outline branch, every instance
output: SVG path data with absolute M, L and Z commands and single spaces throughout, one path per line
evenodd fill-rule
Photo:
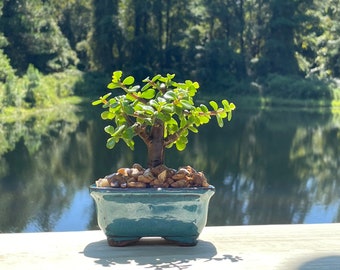
M 120 88 L 124 91 L 125 91 L 126 94 L 129 94 L 134 98 L 140 102 L 144 104 L 147 104 L 147 100 L 145 100 L 145 99 L 138 96 L 133 92 L 129 92 L 128 90 L 130 90 L 121 82 L 119 82 Z
M 176 133 L 170 135 L 165 138 L 164 143 L 164 147 L 165 147 L 171 144 L 172 143 L 173 143 L 179 138 L 180 132 L 176 132 Z
M 151 139 L 149 135 L 146 130 L 146 126 L 144 126 L 138 123 L 136 123 L 136 126 L 134 128 L 135 133 L 143 140 L 146 145 L 149 145 L 151 143 Z
M 163 94 L 165 94 L 167 92 L 167 88 L 165 84 L 163 83 L 160 85 L 157 84 L 153 81 L 149 79 L 146 82 L 151 85 L 154 89 L 156 89 Z

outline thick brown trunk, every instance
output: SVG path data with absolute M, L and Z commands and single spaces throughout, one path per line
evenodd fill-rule
M 147 145 L 148 149 L 148 167 L 150 168 L 155 167 L 164 163 L 164 126 L 162 122 L 158 120 L 152 128 L 150 135 L 150 139 L 151 139 Z

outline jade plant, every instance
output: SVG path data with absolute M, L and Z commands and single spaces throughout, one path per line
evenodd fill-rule
M 129 170 L 120 169 L 116 173 L 104 178 L 110 180 L 106 185 L 121 187 L 129 186 L 128 181 L 135 183 L 132 187 L 137 186 L 131 175 L 135 175 L 135 181 L 142 174 L 147 176 L 139 187 L 149 186 L 152 180 L 164 180 L 151 186 L 161 186 L 165 179 L 171 178 L 176 172 L 168 169 L 164 173 L 164 153 L 166 148 L 176 147 L 180 152 L 186 148 L 189 132 L 198 133 L 198 128 L 202 125 L 209 123 L 212 117 L 216 118 L 219 127 L 223 127 L 224 119 L 231 120 L 233 110 L 237 107 L 225 99 L 221 101 L 221 106 L 215 101 L 209 101 L 209 107 L 203 104 L 195 105 L 194 98 L 199 88 L 199 83 L 188 80 L 179 83 L 174 80 L 176 74 L 157 75 L 152 78 L 148 77 L 142 81 L 143 85 L 135 84 L 135 78 L 131 76 L 123 77 L 123 71 L 113 71 L 112 80 L 106 88 L 116 91 L 120 90 L 123 94 L 112 95 L 112 92 L 106 94 L 97 100 L 92 102 L 92 105 L 102 105 L 101 119 L 111 121 L 104 129 L 109 135 L 106 145 L 110 150 L 122 139 L 130 149 L 134 150 L 134 140 L 137 135 L 142 139 L 147 148 L 147 170 L 143 169 L 139 164 L 135 165 Z M 188 166 L 177 173 L 182 173 L 190 180 L 189 175 L 196 171 Z M 170 183 L 164 186 L 177 186 Z M 118 183 L 112 180 L 121 179 Z M 121 180 L 125 176 L 123 185 Z M 176 181 L 176 177 L 170 181 Z

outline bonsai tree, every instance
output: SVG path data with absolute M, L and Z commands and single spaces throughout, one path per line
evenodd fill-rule
M 135 84 L 135 78 L 132 76 L 123 77 L 122 71 L 113 71 L 112 80 L 107 87 L 111 90 L 118 90 L 123 91 L 122 95 L 111 96 L 113 93 L 109 93 L 92 102 L 92 106 L 101 104 L 104 110 L 101 114 L 102 120 L 111 120 L 111 124 L 106 126 L 104 130 L 110 135 L 106 144 L 107 148 L 112 149 L 122 139 L 130 149 L 134 150 L 134 137 L 139 136 L 143 141 L 147 148 L 147 167 L 151 169 L 164 165 L 164 152 L 166 148 L 170 148 L 174 146 L 180 151 L 184 150 L 188 142 L 188 136 L 189 132 L 198 133 L 198 127 L 209 122 L 213 116 L 215 117 L 219 126 L 223 127 L 224 124 L 223 119 L 231 120 L 233 110 L 236 108 L 234 104 L 222 99 L 221 106 L 219 106 L 216 101 L 210 101 L 210 110 L 205 104 L 195 105 L 194 98 L 199 88 L 199 84 L 190 80 L 179 82 L 174 81 L 175 74 L 157 75 L 152 78 L 147 78 L 142 81 L 145 85 L 141 86 Z M 119 174 L 125 174 L 121 171 L 118 171 Z

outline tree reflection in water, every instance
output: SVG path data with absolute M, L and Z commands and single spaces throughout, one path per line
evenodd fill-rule
M 192 136 L 187 149 L 179 153 L 172 149 L 166 153 L 166 164 L 174 168 L 189 164 L 205 173 L 216 188 L 216 193 L 211 201 L 208 225 L 261 224 L 280 224 L 315 222 L 340 222 L 340 190 L 339 186 L 340 120 L 331 114 L 323 113 L 276 111 L 243 111 L 239 108 L 229 125 L 220 130 L 215 123 L 201 129 L 200 133 Z M 90 111 L 86 120 L 79 118 L 74 112 L 55 119 L 35 118 L 25 123 L 1 123 L 0 140 L 0 200 L 1 206 L 0 232 L 73 230 L 96 228 L 93 200 L 87 194 L 87 186 L 97 178 L 116 170 L 118 167 L 129 166 L 136 161 L 145 166 L 145 150 L 142 143 L 137 143 L 134 153 L 121 144 L 113 150 L 106 150 L 105 145 L 106 135 L 103 130 L 103 124 L 98 121 L 97 112 Z

